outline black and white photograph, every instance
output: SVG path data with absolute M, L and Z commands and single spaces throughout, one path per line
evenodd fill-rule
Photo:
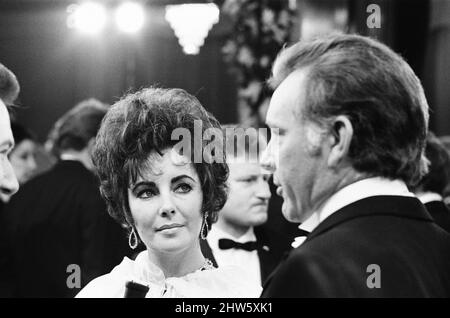
M 297 299 L 362 298 L 450 298 L 450 0 L 0 0 L 0 298 L 72 298 L 74 303 L 86 298 L 156 298 L 159 312 L 210 314 L 231 312 L 274 313 L 300 306 Z M 290 299 L 283 309 L 279 299 Z

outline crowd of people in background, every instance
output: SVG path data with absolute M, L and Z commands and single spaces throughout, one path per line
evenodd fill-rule
M 203 107 L 196 97 L 181 89 L 147 88 L 124 96 L 111 106 L 92 98 L 80 102 L 58 119 L 50 130 L 44 147 L 31 131 L 13 118 L 12 113 L 27 110 L 13 105 L 20 91 L 16 75 L 0 63 L 0 297 L 125 297 L 131 280 L 143 289 L 144 297 L 450 297 L 450 136 L 435 136 L 428 128 L 428 106 L 421 84 L 408 64 L 388 47 L 370 38 L 354 35 L 335 35 L 298 43 L 281 51 L 273 67 L 273 75 L 269 82 L 274 91 L 267 114 L 270 138 L 246 138 L 246 125 L 223 125 Z M 172 132 L 181 127 L 193 135 L 199 121 L 203 130 L 220 132 L 222 148 L 207 156 L 208 142 L 188 142 L 195 150 L 190 153 L 180 152 Z M 36 158 L 37 149 L 44 149 L 56 162 L 43 172 Z M 270 220 L 275 213 L 295 225 L 295 232 L 283 231 Z M 368 282 L 367 273 L 371 264 L 380 269 L 384 280 Z M 250 161 L 250 149 L 257 149 L 256 161 Z M 202 162 L 195 161 L 196 151 L 204 155 Z M 235 144 L 244 139 L 245 147 L 241 149 Z

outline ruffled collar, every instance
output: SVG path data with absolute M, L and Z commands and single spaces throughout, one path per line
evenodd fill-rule
M 154 297 L 152 296 L 160 297 L 167 294 L 176 297 L 175 289 L 173 287 L 178 285 L 182 281 L 186 282 L 199 279 L 205 272 L 205 270 L 214 269 L 214 266 L 210 265 L 210 262 L 197 270 L 181 277 L 172 277 L 166 278 L 162 270 L 157 265 L 150 261 L 146 250 L 137 255 L 136 259 L 132 260 L 125 257 L 121 263 L 117 266 L 114 269 L 110 274 L 117 277 L 125 278 L 126 281 L 133 281 L 149 287 L 149 292 L 146 297 Z
M 80 293 L 77 297 L 121 297 L 125 296 L 125 288 L 127 281 L 132 281 L 149 287 L 146 298 L 158 298 L 162 297 L 177 298 L 189 297 L 192 298 L 226 298 L 259 297 L 262 288 L 257 284 L 249 279 L 248 273 L 241 268 L 233 266 L 226 266 L 219 268 L 210 267 L 210 270 L 205 270 L 199 269 L 181 277 L 172 277 L 166 278 L 162 270 L 157 266 L 151 262 L 146 251 L 142 252 L 133 260 L 126 258 L 108 274 L 99 277 L 90 282 Z

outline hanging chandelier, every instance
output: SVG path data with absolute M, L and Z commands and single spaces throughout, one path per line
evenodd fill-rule
M 178 39 L 179 44 L 182 46 L 184 53 L 193 55 L 198 54 L 212 26 L 219 21 L 219 9 L 217 5 L 213 3 L 188 3 L 190 4 L 167 5 L 166 8 L 165 18 L 169 23 Z

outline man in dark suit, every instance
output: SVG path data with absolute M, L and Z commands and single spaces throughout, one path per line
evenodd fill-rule
M 26 183 L 6 207 L 2 224 L 4 239 L 10 248 L 5 252 L 9 259 L 9 264 L 4 270 L 0 270 L 1 275 L 8 276 L 1 281 L 8 281 L 7 296 L 18 297 L 72 297 L 93 278 L 108 272 L 126 256 L 127 250 L 126 236 L 121 227 L 108 216 L 104 202 L 99 194 L 99 183 L 92 171 L 91 150 L 102 119 L 106 113 L 108 107 L 95 100 L 88 100 L 81 103 L 68 112 L 56 123 L 50 138 L 52 150 L 59 160 L 53 168 Z
M 428 123 L 428 106 L 420 82 L 405 61 L 386 46 L 372 39 L 355 35 L 335 35 L 310 41 L 302 41 L 282 51 L 274 63 L 271 83 L 275 89 L 267 114 L 267 123 L 271 129 L 272 137 L 262 161 L 263 166 L 273 172 L 278 195 L 283 197 L 282 213 L 290 222 L 302 222 L 301 229 L 311 232 L 304 241 L 297 240 L 298 245 L 267 280 L 261 297 L 450 297 L 450 236 L 436 224 L 423 205 L 408 189 L 407 185 L 416 183 L 428 168 L 423 153 Z
M 14 147 L 14 139 L 11 127 L 9 111 L 7 107 L 13 103 L 19 94 L 20 88 L 19 84 L 15 76 L 10 70 L 0 63 L 0 296 L 9 289 L 8 288 L 2 278 L 2 270 L 8 262 L 7 256 L 1 252 L 7 244 L 2 238 L 1 217 L 3 214 L 5 198 L 9 198 L 16 193 L 19 187 L 19 184 L 10 161 L 9 155 Z
M 263 226 L 267 219 L 268 202 L 271 196 L 267 179 L 269 175 L 263 172 L 259 164 L 259 154 L 266 146 L 265 137 L 256 129 L 251 127 L 224 125 L 225 149 L 230 172 L 228 180 L 229 192 L 227 202 L 219 213 L 218 223 L 213 224 L 206 241 L 202 241 L 202 249 L 205 256 L 213 261 L 216 266 L 232 265 L 242 267 L 248 274 L 249 278 L 261 284 L 266 280 L 268 276 L 277 265 L 286 251 L 290 248 L 289 239 L 281 234 Z
M 443 196 L 443 201 L 447 208 L 450 209 L 450 179 L 449 181 L 445 188 L 444 187 Z M 450 155 L 450 135 L 446 135 L 444 136 L 439 136 L 438 138 L 441 143 Z
M 450 181 L 450 155 L 439 139 L 430 132 L 427 138 L 425 153 L 426 157 L 430 162 L 429 171 L 414 188 L 414 191 L 419 199 L 425 206 L 437 224 L 450 233 L 450 212 L 443 200 L 444 192 Z
M 8 156 L 14 146 L 14 140 L 11 128 L 10 117 L 6 106 L 12 104 L 17 97 L 20 89 L 18 82 L 14 74 L 10 70 L 0 63 L 0 208 L 2 204 L 1 196 L 6 196 L 8 197 L 12 195 L 18 190 L 19 186 L 18 181 L 15 175 Z

